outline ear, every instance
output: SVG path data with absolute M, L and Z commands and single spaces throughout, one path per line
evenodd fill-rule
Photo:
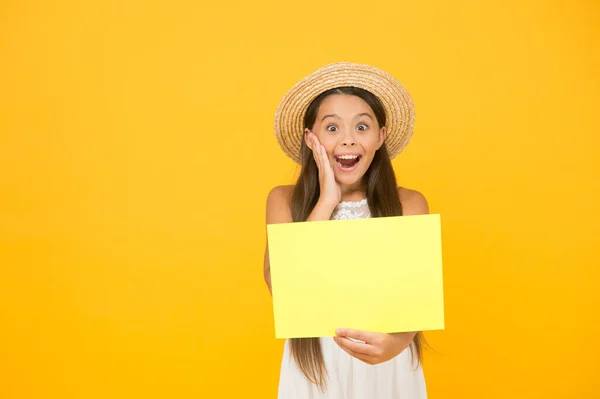
M 379 149 L 383 144 L 384 143 L 387 136 L 387 130 L 385 126 L 380 129 L 379 136 L 377 144 L 377 149 Z

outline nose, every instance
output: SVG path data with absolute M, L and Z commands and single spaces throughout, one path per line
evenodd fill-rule
M 356 145 L 356 142 L 352 134 L 353 133 L 347 132 L 344 136 L 341 142 L 341 145 L 345 147 L 352 147 Z

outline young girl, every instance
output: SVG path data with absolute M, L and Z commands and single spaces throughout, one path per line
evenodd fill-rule
M 397 80 L 385 72 L 371 66 L 348 63 L 334 63 L 319 69 L 295 85 L 282 99 L 275 116 L 275 132 L 277 140 L 286 155 L 302 165 L 296 185 L 275 187 L 267 197 L 266 224 L 308 221 L 428 214 L 428 203 L 419 192 L 397 186 L 391 160 L 403 150 L 412 135 L 414 123 L 414 107 L 410 95 Z M 298 398 L 381 399 L 404 398 L 417 399 L 426 398 L 426 388 L 421 363 L 422 336 L 420 332 L 384 333 L 353 330 L 341 325 L 336 337 L 290 339 L 286 341 L 280 373 L 279 399 Z M 360 251 L 360 237 L 348 237 L 348 246 L 337 251 Z M 268 247 L 263 261 L 266 284 L 271 289 Z

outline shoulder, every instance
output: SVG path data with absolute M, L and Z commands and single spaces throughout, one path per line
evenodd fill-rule
M 418 191 L 406 188 L 399 187 L 398 190 L 399 197 L 403 208 L 403 215 L 411 215 L 428 214 L 429 210 L 428 203 L 424 195 Z
M 292 195 L 294 186 L 290 185 L 284 186 L 277 186 L 271 189 L 267 197 L 266 212 L 267 224 L 292 222 L 291 203 Z
M 267 197 L 267 203 L 276 203 L 278 204 L 282 202 L 290 204 L 292 196 L 294 185 L 284 185 L 282 186 L 276 186 L 271 189 Z

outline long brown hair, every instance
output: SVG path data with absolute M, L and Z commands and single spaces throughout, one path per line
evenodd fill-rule
M 402 216 L 402 206 L 398 194 L 396 179 L 390 158 L 384 143 L 376 153 L 364 177 L 367 200 L 372 217 Z M 318 201 L 320 193 L 318 170 L 311 151 L 306 144 L 303 136 L 301 150 L 301 170 L 297 181 L 293 190 L 291 208 L 294 222 L 306 221 Z M 301 371 L 309 381 L 317 385 L 324 391 L 326 386 L 327 373 L 319 338 L 292 338 L 290 342 L 292 355 Z M 386 125 L 385 109 L 379 99 L 368 91 L 354 87 L 340 87 L 323 92 L 311 102 L 304 117 L 304 128 L 312 129 L 322 102 L 328 96 L 334 94 L 354 95 L 364 100 L 373 110 L 380 128 Z M 417 365 L 422 359 L 422 350 L 423 336 L 420 331 L 415 337 L 411 346 L 412 357 L 417 359 Z

